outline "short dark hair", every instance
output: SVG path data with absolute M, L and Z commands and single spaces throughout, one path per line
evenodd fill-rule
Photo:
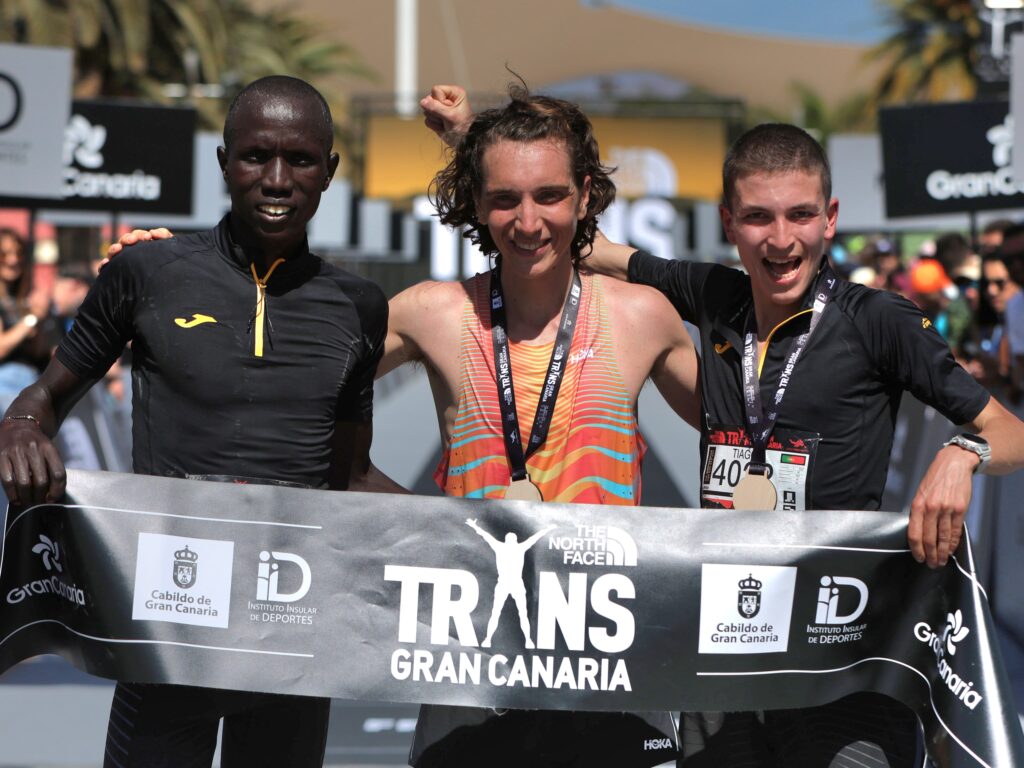
M 798 171 L 819 174 L 822 192 L 826 202 L 831 199 L 832 185 L 830 165 L 826 153 L 818 142 L 804 130 L 793 125 L 781 123 L 765 123 L 748 130 L 732 146 L 727 153 L 723 166 L 723 203 L 728 209 L 732 206 L 736 183 L 740 178 L 754 174 L 771 174 Z
M 1019 260 L 1024 259 L 1024 224 L 1015 224 L 1005 230 L 1002 244 L 997 252 L 999 256 L 1010 269 L 1011 264 Z
M 484 157 L 486 150 L 500 141 L 531 142 L 550 140 L 564 142 L 569 159 L 570 170 L 576 187 L 581 190 L 585 179 L 590 178 L 589 199 L 584 219 L 579 221 L 571 247 L 573 263 L 579 263 L 583 253 L 592 243 L 597 230 L 597 218 L 615 199 L 615 187 L 609 176 L 613 169 L 602 164 L 592 125 L 577 105 L 564 100 L 532 94 L 520 86 L 510 86 L 510 103 L 503 107 L 484 111 L 476 116 L 467 133 L 457 146 L 447 166 L 436 175 L 431 184 L 430 197 L 438 211 L 441 222 L 451 226 L 467 228 L 464 236 L 480 247 L 485 255 L 501 256 L 486 226 L 479 222 L 476 211 L 476 201 L 484 187 Z
M 246 85 L 233 99 L 228 109 L 224 125 L 223 137 L 225 148 L 229 148 L 235 133 L 237 116 L 240 109 L 254 99 L 261 101 L 275 99 L 312 99 L 317 105 L 321 113 L 320 137 L 329 155 L 333 146 L 334 135 L 333 122 L 329 106 L 320 92 L 304 80 L 284 75 L 274 75 L 261 78 Z
M 935 251 L 934 258 L 941 263 L 947 274 L 951 274 L 964 263 L 971 252 L 971 247 L 966 237 L 958 232 L 948 232 L 937 238 L 935 242 Z
M 1005 235 L 1006 231 L 1015 226 L 1015 222 L 1011 219 L 1005 218 L 1000 218 L 988 222 L 982 229 L 981 234 L 985 235 L 986 234 L 999 233 Z
M 95 282 L 96 277 L 90 265 L 79 262 L 74 262 L 61 265 L 58 271 L 58 278 L 74 280 L 84 283 L 90 288 Z

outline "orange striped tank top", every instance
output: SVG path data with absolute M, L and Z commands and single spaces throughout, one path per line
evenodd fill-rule
M 540 488 L 545 501 L 603 504 L 639 505 L 641 481 L 640 466 L 646 446 L 639 431 L 634 404 L 618 371 L 599 277 L 582 273 L 582 297 L 578 320 L 546 442 L 526 460 L 530 478 Z M 446 495 L 470 498 L 502 498 L 510 481 L 510 470 L 500 426 L 501 420 L 496 384 L 490 318 L 489 273 L 483 273 L 469 281 L 470 294 L 463 311 L 460 354 L 460 379 L 457 411 L 443 457 L 433 476 Z M 554 343 L 538 345 L 509 343 L 519 425 L 525 442 L 531 428 Z

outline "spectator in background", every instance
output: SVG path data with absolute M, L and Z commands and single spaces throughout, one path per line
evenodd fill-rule
M 902 263 L 900 255 L 893 242 L 885 238 L 881 238 L 865 247 L 861 253 L 862 264 L 872 268 L 875 273 L 875 280 L 871 287 L 887 290 L 905 295 L 909 293 L 909 277 Z
M 963 298 L 971 312 L 976 311 L 979 305 L 979 283 L 981 276 L 980 256 L 972 251 L 969 241 L 959 232 L 949 232 L 936 239 L 934 257 L 942 266 L 946 274 L 957 288 L 959 295 Z
M 910 299 L 914 301 L 951 347 L 955 357 L 960 358 L 962 345 L 968 337 L 972 324 L 972 314 L 966 303 L 959 294 L 956 287 L 945 271 L 941 263 L 937 259 L 925 258 L 916 262 L 912 267 L 910 273 Z
M 37 378 L 41 369 L 49 359 L 49 350 L 45 341 L 38 333 L 38 326 L 48 315 L 49 301 L 45 294 L 32 289 L 32 266 L 24 239 L 13 230 L 4 228 L 0 232 L 0 407 L 5 409 L 18 392 Z
M 986 224 L 978 238 L 975 248 L 976 252 L 983 258 L 988 255 L 996 254 L 1001 246 L 1004 238 L 1005 232 L 1014 226 L 1014 222 L 1009 219 L 997 219 Z
M 55 322 L 57 338 L 53 340 L 55 346 L 69 330 L 81 304 L 95 281 L 95 276 L 89 265 L 81 264 L 79 265 L 67 265 L 61 268 L 53 288 L 52 305 L 52 311 Z
M 1024 389 L 1024 291 L 1019 291 L 1007 301 L 1004 317 L 1005 334 L 1007 338 L 1008 364 L 1010 371 L 1010 398 L 1013 403 L 1019 402 L 1022 389 Z M 1019 286 L 1024 286 L 1024 225 L 1015 225 L 1006 231 L 999 253 L 1008 273 L 1009 278 Z
M 977 357 L 967 369 L 984 385 L 994 391 L 999 389 L 1009 381 L 1011 371 L 1008 338 L 1005 332 L 1004 319 L 1008 303 L 1020 293 L 1020 288 L 1010 277 L 1006 266 L 997 253 L 989 253 L 983 257 L 982 267 L 985 302 L 991 309 L 996 319 L 996 323 L 981 327 L 979 350 Z

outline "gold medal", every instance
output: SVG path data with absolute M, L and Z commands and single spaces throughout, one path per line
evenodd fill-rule
M 777 492 L 775 486 L 765 475 L 748 473 L 740 480 L 733 493 L 733 508 L 740 510 L 774 510 L 777 502 Z
M 512 480 L 507 489 L 504 498 L 508 500 L 537 501 L 542 501 L 543 499 L 540 489 L 530 481 L 528 477 L 518 480 Z

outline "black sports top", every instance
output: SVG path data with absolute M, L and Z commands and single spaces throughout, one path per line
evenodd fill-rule
M 375 284 L 324 263 L 304 247 L 301 254 L 277 265 L 266 279 L 265 293 L 256 285 L 247 254 L 231 241 L 227 216 L 215 229 L 192 235 L 136 245 L 109 262 L 88 295 L 71 330 L 57 350 L 57 359 L 75 374 L 89 380 L 102 376 L 130 340 L 133 353 L 133 454 L 135 472 L 166 476 L 237 475 L 325 487 L 329 476 L 331 440 L 336 421 L 370 421 L 372 413 L 373 377 L 382 352 L 387 323 L 387 300 Z
M 904 389 L 958 425 L 973 420 L 989 402 L 989 393 L 955 362 L 946 343 L 916 306 L 900 296 L 839 280 L 836 290 L 793 373 L 775 428 L 774 454 L 780 489 L 778 509 L 879 509 L 885 484 L 897 412 Z M 737 270 L 713 264 L 666 260 L 638 251 L 629 260 L 629 280 L 658 288 L 668 297 L 684 320 L 698 326 L 702 344 L 702 506 L 730 506 L 729 485 L 744 468 L 738 463 L 745 454 L 744 407 L 741 363 L 745 322 L 753 302 L 749 276 Z M 762 402 L 772 402 L 791 338 L 807 331 L 814 286 L 805 298 L 804 309 L 776 328 L 769 338 L 760 377 Z

